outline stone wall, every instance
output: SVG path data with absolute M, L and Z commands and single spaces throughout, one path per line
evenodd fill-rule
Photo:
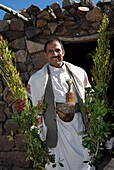
M 76 43 L 96 41 L 98 36 L 97 31 L 101 22 L 102 17 L 104 13 L 108 15 L 110 23 L 108 28 L 111 34 L 112 38 L 114 34 L 114 0 L 107 2 L 98 2 L 95 7 L 93 3 L 86 3 L 73 1 L 72 3 L 68 0 L 64 0 L 61 8 L 57 2 L 49 6 L 42 10 L 39 7 L 32 5 L 27 9 L 23 9 L 17 12 L 16 14 L 6 13 L 4 17 L 0 22 L 0 33 L 4 38 L 8 40 L 9 48 L 13 50 L 15 54 L 16 60 L 16 66 L 25 85 L 31 75 L 42 67 L 47 61 L 44 54 L 43 50 L 44 44 L 48 39 L 52 37 L 59 38 L 63 43 Z M 5 81 L 1 76 L 0 78 L 0 170 L 22 170 L 31 168 L 32 166 L 31 162 L 26 161 L 26 146 L 21 136 L 18 132 L 18 123 L 13 121 L 11 118 L 12 110 L 12 101 L 10 93 Z M 12 130 L 15 136 L 14 141 L 9 141 L 7 136 L 11 134 Z

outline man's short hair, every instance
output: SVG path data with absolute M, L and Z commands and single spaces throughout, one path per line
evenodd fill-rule
M 48 44 L 56 41 L 60 43 L 62 50 L 64 50 L 63 44 L 62 43 L 59 39 L 55 38 L 53 38 L 49 40 L 45 43 L 44 49 L 45 53 L 47 50 L 47 46 Z

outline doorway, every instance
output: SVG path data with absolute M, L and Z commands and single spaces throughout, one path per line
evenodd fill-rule
M 91 54 L 96 51 L 95 50 L 97 46 L 97 42 L 95 41 L 96 42 L 80 43 L 72 43 L 68 44 L 67 42 L 67 44 L 63 42 L 63 43 L 65 50 L 65 56 L 64 60 L 73 64 L 77 66 L 81 67 L 87 72 L 90 83 L 91 83 L 91 73 L 90 71 L 92 67 L 93 63 L 93 62 L 92 58 L 90 54 Z M 114 80 L 113 82 L 114 78 L 114 64 L 113 67 L 112 77 L 109 84 L 108 92 L 109 104 L 111 105 L 114 99 Z M 114 50 L 113 46 L 114 42 L 114 38 L 113 37 L 110 41 L 110 46 L 109 50 L 111 51 L 111 58 L 113 58 L 114 60 Z

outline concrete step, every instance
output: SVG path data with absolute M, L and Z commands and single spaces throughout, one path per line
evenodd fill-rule
M 112 158 L 108 164 L 102 169 L 104 170 L 114 170 L 114 158 Z

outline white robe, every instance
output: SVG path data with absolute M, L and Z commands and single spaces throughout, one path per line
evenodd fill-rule
M 82 163 L 85 161 L 89 160 L 89 156 L 86 148 L 83 148 L 82 143 L 82 136 L 78 134 L 84 130 L 84 125 L 82 120 L 81 113 L 76 113 L 72 121 L 70 122 L 64 122 L 57 116 L 58 139 L 57 146 L 54 148 L 50 149 L 52 153 L 56 154 L 55 155 L 56 161 L 56 168 L 52 168 L 51 164 L 45 166 L 46 170 L 91 170 L 95 169 L 91 167 L 86 163 Z M 68 73 L 67 72 L 65 65 L 61 68 L 50 67 L 52 82 L 55 99 L 56 103 L 57 102 L 65 103 L 65 95 L 68 89 L 68 84 L 67 86 L 66 80 L 70 78 Z M 31 99 L 34 106 L 36 106 L 38 102 L 38 100 L 40 100 L 43 98 L 47 81 L 48 77 L 47 68 L 47 63 L 44 67 L 33 75 L 31 77 L 28 83 L 30 85 L 31 89 Z M 81 68 L 67 62 L 65 62 L 70 69 L 74 74 L 79 94 L 83 101 L 84 103 L 85 99 L 85 88 L 90 86 L 86 72 Z M 47 129 L 43 119 L 43 126 L 41 136 L 40 136 L 42 140 L 45 140 L 46 138 Z M 65 166 L 63 167 L 59 166 L 59 162 L 63 164 Z

